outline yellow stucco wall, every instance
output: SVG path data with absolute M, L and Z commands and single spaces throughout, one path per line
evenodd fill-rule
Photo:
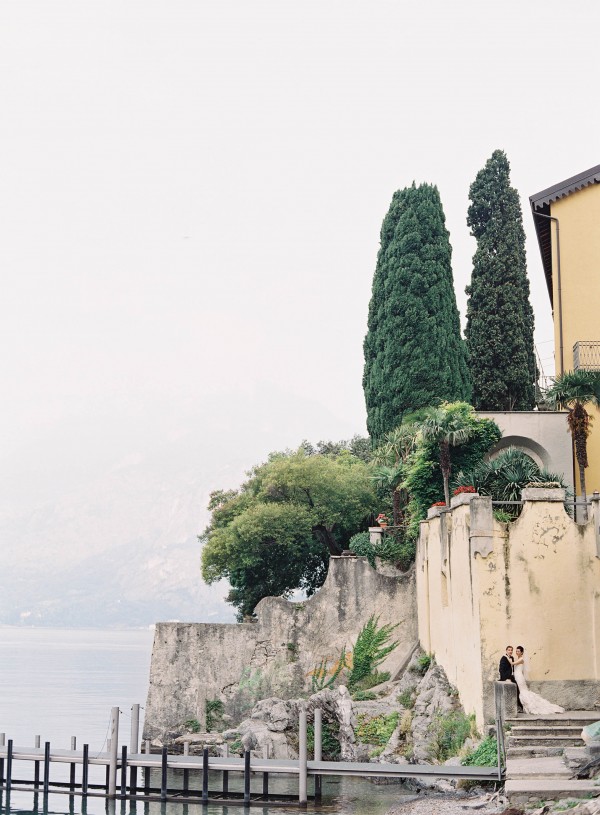
M 593 340 L 600 341 L 600 319 L 599 315 L 600 291 L 600 185 L 592 185 L 551 204 L 550 214 L 559 221 L 561 273 L 561 290 L 563 347 L 562 362 L 564 371 L 573 370 L 573 346 L 578 341 Z M 594 490 L 600 490 L 600 410 L 590 409 L 595 419 L 588 445 L 589 466 L 586 471 L 586 488 L 589 496 Z M 560 334 L 556 226 L 552 223 L 553 275 L 553 290 L 556 374 L 561 373 Z M 575 467 L 578 493 L 579 489 L 578 473 Z
M 566 515 L 561 502 L 526 502 L 520 519 L 507 526 L 492 520 L 490 507 L 488 530 L 466 504 L 422 524 L 416 563 L 419 634 L 422 648 L 433 653 L 459 691 L 464 710 L 475 713 L 479 726 L 493 718 L 493 683 L 497 676 L 498 664 L 507 644 L 523 645 L 530 657 L 530 683 L 535 691 L 572 710 L 591 706 L 600 691 L 600 560 L 594 522 L 585 527 L 578 526 Z

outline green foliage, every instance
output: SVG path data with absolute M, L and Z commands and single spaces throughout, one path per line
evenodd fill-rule
M 323 761 L 335 761 L 339 759 L 341 752 L 339 737 L 339 722 L 335 721 L 322 721 L 322 740 L 321 742 L 322 756 Z M 309 754 L 314 755 L 314 726 L 308 723 L 307 730 L 307 747 Z
M 382 714 L 375 717 L 370 718 L 365 714 L 359 714 L 356 735 L 358 741 L 364 743 L 384 748 L 398 724 L 400 714 L 396 711 L 387 715 Z
M 413 708 L 415 703 L 415 688 L 414 686 L 404 690 L 398 695 L 397 700 L 400 705 L 409 710 Z
M 341 650 L 339 659 L 330 667 L 328 659 L 323 659 L 320 663 L 316 665 L 311 673 L 311 682 L 312 692 L 314 693 L 327 688 L 332 688 L 335 682 L 342 670 L 348 667 L 345 647 Z
M 218 699 L 207 700 L 205 703 L 206 723 L 207 731 L 210 732 L 218 728 L 222 721 L 221 717 L 225 710 L 223 702 Z
M 521 501 L 521 490 L 529 484 L 552 482 L 565 486 L 564 477 L 539 468 L 535 461 L 528 455 L 514 447 L 509 447 L 502 450 L 492 459 L 482 461 L 470 470 L 461 471 L 457 474 L 454 482 L 455 486 L 472 485 L 482 495 L 490 495 L 494 501 Z M 504 520 L 514 520 L 520 513 L 522 507 L 507 505 L 502 511 Z
M 352 667 L 347 684 L 351 690 L 355 688 L 369 676 L 375 673 L 376 669 L 383 661 L 398 645 L 397 641 L 387 644 L 396 625 L 386 624 L 378 628 L 379 617 L 372 615 L 361 630 L 356 641 L 353 651 Z
M 375 569 L 375 548 L 370 541 L 370 534 L 367 532 L 359 532 L 351 537 L 349 543 L 349 549 L 355 553 L 358 557 L 366 557 L 370 565 Z
M 352 699 L 355 701 L 372 701 L 377 699 L 377 694 L 370 691 L 358 690 L 352 694 Z
M 448 714 L 437 714 L 431 723 L 428 731 L 430 738 L 430 751 L 432 759 L 442 762 L 458 753 L 465 741 L 471 734 L 474 728 L 474 717 L 466 715 L 459 711 L 453 711 Z
M 341 554 L 351 536 L 364 526 L 377 504 L 367 464 L 347 449 L 323 453 L 307 453 L 306 443 L 297 452 L 273 453 L 267 462 L 254 468 L 249 474 L 249 479 L 238 491 L 216 492 L 210 496 L 211 520 L 201 539 L 204 544 L 202 554 L 202 576 L 210 584 L 225 577 L 232 587 L 227 599 L 237 608 L 239 620 L 252 613 L 257 603 L 265 596 L 287 596 L 298 587 L 311 595 L 323 582 L 327 572 L 329 554 Z
M 400 423 L 405 411 L 438 403 L 443 400 L 468 399 L 470 395 L 470 381 L 453 285 L 450 242 L 439 193 L 436 187 L 426 184 L 413 186 L 395 193 L 381 229 L 381 239 L 368 314 L 368 330 L 364 344 L 365 365 L 363 379 L 369 433 L 376 442 Z
M 372 567 L 376 568 L 376 557 L 393 564 L 403 571 L 407 571 L 414 560 L 416 547 L 414 541 L 407 538 L 404 528 L 388 529 L 383 533 L 381 542 L 377 545 L 373 545 L 367 532 L 359 533 L 350 539 L 349 548 L 359 556 L 366 557 Z
M 375 671 L 373 673 L 369 674 L 358 683 L 361 690 L 367 690 L 388 681 L 390 678 L 390 672 L 386 671 L 383 672 Z
M 497 739 L 488 735 L 474 750 L 472 750 L 462 759 L 461 763 L 466 766 L 471 766 L 490 767 L 497 766 L 498 757 L 497 748 Z
M 494 519 L 501 523 L 508 523 L 514 520 L 514 515 L 513 515 L 505 510 L 497 509 L 493 509 L 493 515 Z
M 190 719 L 185 721 L 184 725 L 187 730 L 192 733 L 199 733 L 201 729 L 200 722 L 196 719 Z
M 478 410 L 532 410 L 535 405 L 536 368 L 533 343 L 534 317 L 529 297 L 530 293 L 526 269 L 525 238 L 518 192 L 510 184 L 510 165 L 504 152 L 496 149 L 471 186 L 467 223 L 477 241 L 471 281 L 468 287 L 467 321 L 465 333 L 473 382 L 473 403 Z
M 418 536 L 420 521 L 426 518 L 429 507 L 436 502 L 444 499 L 444 483 L 439 458 L 439 449 L 435 442 L 421 438 L 407 466 L 407 476 L 403 485 L 410 495 L 408 538 L 415 541 Z M 446 406 L 446 410 L 460 412 L 470 425 L 470 439 L 452 450 L 452 467 L 454 472 L 472 470 L 498 442 L 503 435 L 494 420 L 478 418 L 471 407 L 462 403 L 455 403 Z
M 416 672 L 423 676 L 427 673 L 431 665 L 434 657 L 430 654 L 424 653 L 419 656 L 417 660 L 416 667 Z

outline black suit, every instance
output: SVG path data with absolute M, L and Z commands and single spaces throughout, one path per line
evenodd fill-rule
M 513 662 L 505 655 L 503 655 L 500 661 L 499 667 L 500 681 L 510 680 L 516 684 L 513 672 Z M 517 707 L 520 708 L 521 704 L 519 690 L 517 685 Z

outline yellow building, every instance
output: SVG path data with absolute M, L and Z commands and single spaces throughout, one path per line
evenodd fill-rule
M 556 376 L 571 370 L 586 369 L 600 370 L 600 164 L 531 196 L 530 201 L 553 312 L 555 339 L 555 366 Z M 589 467 L 586 471 L 586 489 L 589 498 L 593 491 L 600 491 L 600 411 L 589 408 L 588 412 L 594 416 L 594 422 L 588 444 Z M 579 477 L 575 467 L 577 490 L 579 494 Z

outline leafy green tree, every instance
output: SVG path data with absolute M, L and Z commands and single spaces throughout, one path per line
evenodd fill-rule
M 439 448 L 437 442 L 421 438 L 407 466 L 407 475 L 403 485 L 410 495 L 408 510 L 410 519 L 409 536 L 414 539 L 418 536 L 420 521 L 424 519 L 430 506 L 444 497 L 444 483 L 439 458 Z M 459 403 L 455 405 L 447 405 L 445 409 L 454 409 L 467 412 L 472 431 L 469 440 L 453 450 L 452 461 L 455 472 L 473 469 L 497 443 L 502 437 L 501 431 L 494 421 L 478 417 L 470 406 Z
M 378 444 L 384 434 L 400 424 L 405 411 L 438 403 L 444 400 L 469 399 L 470 381 L 453 285 L 450 243 L 439 193 L 436 187 L 426 184 L 413 186 L 395 193 L 381 229 L 381 239 L 368 314 L 368 331 L 364 344 L 365 361 L 363 383 L 367 413 L 367 426 L 372 439 Z
M 473 434 L 473 424 L 471 420 L 473 411 L 472 407 L 464 403 L 455 405 L 443 405 L 438 408 L 430 408 L 424 421 L 421 425 L 421 432 L 424 440 L 435 444 L 438 448 L 439 460 L 443 481 L 445 501 L 446 505 L 450 507 L 449 481 L 451 469 L 451 459 L 450 448 L 458 446 L 468 441 Z
M 272 454 L 268 462 L 254 468 L 249 474 L 249 480 L 237 491 L 219 491 L 212 494 L 209 507 L 212 511 L 211 521 L 202 536 L 202 575 L 207 584 L 226 577 L 232 587 L 227 599 L 238 609 L 239 619 L 252 613 L 257 603 L 265 596 L 289 595 L 294 589 L 301 588 L 311 595 L 326 578 L 329 556 L 343 551 L 352 535 L 363 528 L 376 507 L 376 497 L 371 483 L 368 465 L 344 448 L 339 454 L 308 454 L 302 446 L 298 451 Z
M 585 524 L 588 520 L 587 495 L 586 491 L 585 470 L 588 466 L 587 447 L 587 439 L 590 434 L 592 418 L 585 408 L 586 404 L 600 406 L 600 372 L 584 370 L 566 372 L 555 379 L 547 394 L 548 398 L 558 407 L 564 407 L 568 409 L 567 422 L 572 438 L 578 467 L 581 492 L 583 503 L 583 520 Z
M 510 184 L 510 165 L 504 152 L 496 149 L 471 186 L 467 223 L 477 241 L 471 281 L 466 290 L 468 295 L 466 337 L 473 387 L 473 404 L 477 410 L 532 410 L 535 406 L 536 367 L 533 336 L 534 316 L 529 297 L 530 292 L 526 269 L 525 240 L 519 194 Z
M 417 440 L 418 426 L 416 422 L 405 422 L 384 435 L 382 443 L 373 453 L 373 461 L 374 465 L 371 477 L 376 486 L 390 493 L 392 500 L 393 525 L 397 526 L 402 524 L 404 520 L 404 512 L 407 502 L 407 493 L 402 486 L 406 473 L 406 466 L 410 455 L 415 449 Z

